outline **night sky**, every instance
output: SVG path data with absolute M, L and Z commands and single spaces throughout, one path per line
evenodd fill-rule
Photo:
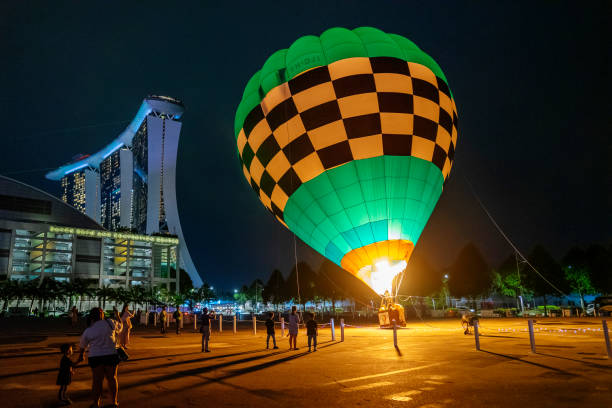
M 462 246 L 473 240 L 494 266 L 512 251 L 488 220 L 469 191 L 466 178 L 505 231 L 525 253 L 540 242 L 559 258 L 572 244 L 609 243 L 612 236 L 612 170 L 610 58 L 610 2 L 521 2 L 465 2 L 357 1 L 258 2 L 122 2 L 2 1 L 0 5 L 0 106 L 2 113 L 0 173 L 58 195 L 60 184 L 43 179 L 46 171 L 69 161 L 76 153 L 93 153 L 115 138 L 132 119 L 146 94 L 169 95 L 183 100 L 186 106 L 179 150 L 177 190 L 181 221 L 191 255 L 203 278 L 225 291 L 259 277 L 266 280 L 275 267 L 287 275 L 293 263 L 293 236 L 264 208 L 242 175 L 233 134 L 234 114 L 247 81 L 274 51 L 285 48 L 302 35 L 318 35 L 330 27 L 372 26 L 407 37 L 436 60 L 447 76 L 459 110 L 459 135 L 455 165 L 438 204 L 415 249 L 436 267 L 449 266 Z M 298 240 L 298 256 L 317 268 L 322 258 Z

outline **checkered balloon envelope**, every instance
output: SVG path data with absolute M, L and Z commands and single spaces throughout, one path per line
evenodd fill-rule
M 244 175 L 266 208 L 284 225 L 321 254 L 361 279 L 378 293 L 390 290 L 393 279 L 405 266 L 437 202 L 452 166 L 457 138 L 457 110 L 445 76 L 436 62 L 407 38 L 368 27 L 352 29 L 332 28 L 319 35 L 301 37 L 288 48 L 273 53 L 248 82 L 235 116 L 235 136 Z

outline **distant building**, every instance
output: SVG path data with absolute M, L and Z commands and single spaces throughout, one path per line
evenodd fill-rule
M 49 277 L 61 281 L 67 281 L 77 278 L 89 281 L 94 286 L 127 287 L 141 285 L 166 288 L 172 292 L 178 287 L 180 276 L 177 272 L 179 260 L 179 238 L 106 231 L 90 218 L 60 200 L 37 189 L 6 177 L 0 176 L 0 277 L 21 280 Z
M 100 180 L 98 172 L 90 168 L 86 167 L 69 174 L 65 176 L 61 179 L 62 195 L 61 197 L 63 201 L 87 215 L 99 223 L 100 221 Z
M 133 164 L 132 153 L 128 148 L 124 147 L 113 152 L 100 162 L 99 171 L 100 176 L 101 218 L 101 223 L 107 230 L 116 231 L 122 227 L 132 230 L 131 219 Z
M 87 171 L 97 172 L 99 179 L 98 185 L 100 222 L 107 229 L 112 231 L 129 230 L 142 234 L 165 234 L 179 236 L 180 263 L 192 280 L 194 286 L 200 286 L 202 281 L 189 255 L 181 227 L 178 212 L 175 187 L 177 150 L 182 123 L 180 122 L 184 109 L 182 102 L 174 98 L 153 95 L 145 98 L 138 112 L 130 124 L 115 140 L 98 152 L 67 164 L 47 174 L 46 177 L 52 180 L 61 180 L 62 184 L 71 185 L 82 183 L 80 176 L 74 176 L 76 172 Z M 69 195 L 61 198 L 72 205 L 68 199 Z M 85 213 L 78 204 L 74 207 Z

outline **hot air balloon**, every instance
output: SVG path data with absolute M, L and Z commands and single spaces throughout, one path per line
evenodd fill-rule
M 407 38 L 370 27 L 360 27 L 355 29 L 331 28 L 318 37 L 310 35 L 299 38 L 290 47 L 273 53 L 247 83 L 235 117 L 235 137 L 244 175 L 266 208 L 285 226 L 318 252 L 360 279 L 383 297 L 382 311 L 394 309 L 388 298 L 393 296 L 393 279 L 405 269 L 408 260 L 439 198 L 452 166 L 457 138 L 457 111 L 447 80 L 437 63 Z

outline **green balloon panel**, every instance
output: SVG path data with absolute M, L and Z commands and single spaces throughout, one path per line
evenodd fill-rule
M 410 156 L 381 156 L 373 158 L 353 161 L 325 172 L 300 186 L 287 202 L 284 214 L 286 224 L 301 239 L 321 254 L 339 265 L 344 255 L 353 250 L 377 242 L 396 239 L 409 240 L 415 245 L 442 192 L 444 179 L 439 168 L 430 162 Z

